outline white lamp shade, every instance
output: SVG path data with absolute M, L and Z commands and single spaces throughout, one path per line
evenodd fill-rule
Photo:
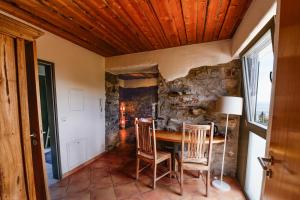
M 221 113 L 228 114 L 238 115 L 242 115 L 243 103 L 243 98 L 240 97 L 224 96 L 219 99 L 218 100 L 216 106 L 216 111 Z

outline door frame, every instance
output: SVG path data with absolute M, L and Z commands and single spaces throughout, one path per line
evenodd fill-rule
M 52 174 L 56 179 L 61 180 L 62 178 L 61 158 L 60 149 L 59 131 L 58 127 L 57 106 L 56 84 L 55 73 L 55 64 L 52 62 L 47 61 L 42 59 L 38 59 L 38 64 L 41 64 L 45 66 L 46 80 L 50 80 L 50 84 L 46 83 L 47 91 L 51 90 L 51 94 L 48 96 L 48 92 L 47 94 L 47 98 L 48 115 L 49 127 L 53 126 L 53 133 L 50 138 L 51 150 L 52 158 L 56 161 L 54 162 L 52 161 L 54 167 L 56 172 Z M 48 101 L 48 97 L 50 100 L 51 101 Z
M 28 95 L 28 102 L 30 122 L 30 129 L 32 149 L 33 166 L 34 172 L 35 184 L 37 199 L 50 199 L 47 179 L 48 181 L 46 170 L 44 150 L 42 131 L 42 125 L 40 103 L 40 96 L 38 72 L 38 68 L 36 46 L 36 41 L 25 41 L 26 68 L 27 72 L 27 81 L 28 89 L 27 87 Z
M 265 153 L 267 156 L 268 142 L 268 136 L 270 131 L 271 123 L 272 107 L 273 103 L 272 102 L 274 90 L 274 78 L 272 84 L 272 89 L 270 103 L 269 113 L 270 119 L 268 127 L 266 128 L 257 123 L 249 121 L 250 117 L 248 112 L 249 110 L 249 102 L 247 96 L 247 84 L 245 80 L 246 76 L 244 66 L 244 61 L 243 57 L 247 51 L 251 49 L 262 36 L 269 30 L 271 31 L 271 36 L 274 59 L 275 60 L 274 42 L 275 24 L 275 16 L 273 16 L 257 34 L 250 42 L 241 52 L 239 56 L 242 60 L 243 65 L 242 68 L 242 79 L 243 77 L 242 86 L 242 92 L 245 98 L 243 109 L 244 113 L 241 121 L 243 121 L 240 126 L 240 135 L 248 135 L 244 138 L 243 142 L 245 146 L 243 152 L 239 152 L 239 159 L 245 159 L 244 161 L 240 161 L 242 165 L 243 169 L 240 169 L 243 173 L 241 182 L 242 180 L 243 191 L 245 186 L 247 167 L 248 154 L 249 132 L 252 132 L 258 136 L 266 140 L 266 148 Z M 261 197 L 264 190 L 265 180 L 265 176 L 263 176 L 262 183 L 261 193 Z M 275 66 L 273 63 L 273 78 L 275 76 L 274 69 L 275 71 Z M 249 198 L 245 192 L 244 191 L 245 197 Z

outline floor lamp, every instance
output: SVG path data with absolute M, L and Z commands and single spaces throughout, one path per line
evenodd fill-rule
M 227 137 L 228 121 L 229 115 L 242 115 L 243 101 L 244 100 L 240 97 L 224 96 L 217 101 L 216 110 L 217 112 L 222 113 L 227 115 L 226 123 L 225 136 L 224 146 L 223 153 L 222 162 L 221 175 L 220 180 L 214 180 L 212 183 L 213 186 L 218 189 L 222 191 L 229 191 L 230 189 L 230 185 L 223 181 L 224 164 L 226 149 Z

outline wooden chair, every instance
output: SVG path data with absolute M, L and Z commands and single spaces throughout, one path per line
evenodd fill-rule
M 183 170 L 197 170 L 200 176 L 200 172 L 206 171 L 206 195 L 207 197 L 209 192 L 210 178 L 210 164 L 211 160 L 213 139 L 214 127 L 214 123 L 211 123 L 211 125 L 195 125 L 187 124 L 183 123 L 183 127 L 181 147 L 181 151 L 176 155 L 176 159 L 178 163 L 179 167 L 180 175 L 180 188 L 181 196 L 183 193 Z M 206 142 L 206 138 L 207 134 L 209 137 L 208 143 Z
M 137 146 L 137 152 L 136 175 L 137 181 L 139 177 L 139 173 L 149 166 L 153 166 L 154 170 L 153 171 L 154 174 L 153 179 L 153 188 L 154 190 L 156 186 L 156 182 L 163 177 L 169 174 L 171 178 L 171 154 L 166 152 L 158 151 L 156 149 L 156 145 L 155 130 L 154 121 L 147 120 L 143 119 L 137 120 L 136 118 L 135 123 L 136 136 Z M 162 176 L 157 177 L 157 168 L 158 164 L 164 162 L 162 161 L 167 161 L 168 163 L 168 171 L 161 175 Z M 145 166 L 144 168 L 140 169 L 140 160 L 142 160 L 148 163 L 150 165 Z M 151 128 L 152 126 L 152 131 L 150 130 Z

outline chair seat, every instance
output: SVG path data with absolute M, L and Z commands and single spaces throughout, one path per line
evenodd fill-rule
M 156 163 L 159 163 L 163 161 L 171 158 L 171 153 L 162 151 L 157 151 L 157 158 Z M 138 152 L 138 156 L 142 158 L 145 158 L 149 160 L 153 160 L 154 159 L 152 155 L 146 154 L 142 152 L 140 152 L 139 154 Z
M 193 163 L 207 165 L 208 161 L 208 159 L 204 157 L 205 158 L 198 159 L 194 158 L 184 159 L 184 162 L 187 163 Z M 179 152 L 175 155 L 176 159 L 178 159 L 178 162 L 181 162 L 181 151 L 177 151 Z M 185 155 L 187 152 L 184 152 Z M 186 157 L 188 156 L 183 156 Z
M 209 168 L 208 163 L 208 162 L 207 158 L 195 159 L 188 159 L 184 160 L 181 164 L 181 152 L 180 152 L 176 154 L 175 157 L 181 167 L 186 170 L 207 170 Z
M 163 161 L 171 158 L 171 153 L 162 151 L 157 151 L 157 162 L 162 162 Z

